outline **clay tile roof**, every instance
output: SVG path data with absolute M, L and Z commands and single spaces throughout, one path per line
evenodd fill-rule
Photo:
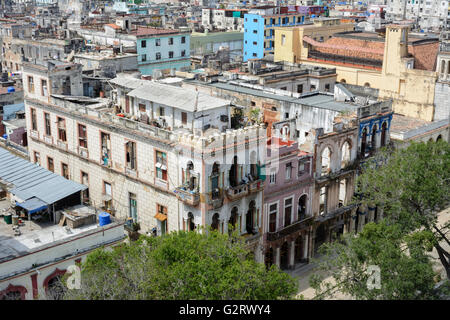
M 114 24 L 107 24 L 104 26 L 108 26 L 112 28 L 118 30 L 116 29 L 121 29 L 118 25 Z
M 148 35 L 149 36 L 153 35 L 166 34 L 171 34 L 180 33 L 180 31 L 179 30 L 169 29 L 164 29 L 145 27 L 138 27 L 133 33 L 137 36 L 144 36 Z

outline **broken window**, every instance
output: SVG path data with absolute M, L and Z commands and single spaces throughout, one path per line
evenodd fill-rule
M 168 56 L 169 54 L 169 58 L 173 58 L 174 56 L 174 52 L 173 51 L 169 51 Z
M 347 205 L 346 204 L 347 184 L 347 179 L 342 179 L 339 184 L 339 207 Z
M 44 113 L 45 127 L 45 132 L 47 136 L 51 136 L 51 129 L 50 114 L 48 113 Z
M 128 169 L 132 170 L 136 170 L 136 143 L 131 141 L 130 141 L 126 143 L 126 165 Z
M 345 168 L 350 162 L 350 152 L 351 148 L 349 142 L 347 141 L 346 140 L 342 146 L 341 151 L 342 156 L 341 157 L 341 169 Z
M 360 151 L 363 158 L 365 157 L 366 149 L 367 133 L 367 127 L 365 127 L 362 132 L 361 145 L 361 151 Z
M 237 226 L 238 213 L 238 209 L 237 207 L 233 207 L 233 209 L 232 209 L 229 221 L 229 223 L 231 226 L 228 231 L 229 231 L 229 234 L 231 234 Z
M 107 166 L 110 164 L 111 154 L 111 146 L 110 135 L 106 133 L 101 132 L 101 140 L 102 164 L 106 166 Z
M 65 119 L 58 117 L 57 117 L 58 135 L 58 139 L 64 142 L 68 141 L 67 140 L 66 135 L 66 128 Z
M 327 147 L 322 151 L 321 160 L 321 176 L 326 175 L 331 172 L 330 167 L 331 151 L 329 147 Z
M 161 235 L 163 235 L 167 233 L 168 231 L 167 214 L 167 207 L 157 204 L 157 212 L 158 214 L 166 216 L 167 217 L 163 220 L 160 220 L 161 226 Z
M 87 148 L 87 137 L 86 126 L 84 125 L 78 124 L 78 129 L 79 145 L 80 147 Z
M 327 197 L 327 187 L 325 186 L 321 188 L 320 189 L 320 201 L 319 210 L 319 214 L 322 215 L 326 213 Z

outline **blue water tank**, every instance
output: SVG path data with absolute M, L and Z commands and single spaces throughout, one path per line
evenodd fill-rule
M 7 91 L 8 93 L 15 92 L 15 88 L 13 87 L 8 87 Z
M 102 226 L 106 225 L 110 223 L 111 223 L 110 214 L 106 212 L 103 212 L 99 214 L 99 225 Z
M 7 140 L 8 136 L 9 135 L 5 134 L 3 135 L 3 139 Z

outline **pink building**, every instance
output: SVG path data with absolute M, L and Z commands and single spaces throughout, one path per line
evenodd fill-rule
M 311 224 L 313 215 L 311 209 L 311 197 L 313 185 L 313 181 L 311 173 L 312 155 L 299 150 L 297 141 L 272 137 L 268 142 L 267 148 L 266 175 L 264 195 L 264 237 L 265 261 L 266 265 L 276 264 L 283 269 L 293 268 L 296 263 L 307 262 L 309 257 L 308 250 L 311 239 Z

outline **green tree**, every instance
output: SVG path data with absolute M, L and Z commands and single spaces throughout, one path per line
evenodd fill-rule
M 82 266 L 82 288 L 78 290 L 68 290 L 65 299 L 289 299 L 297 292 L 297 282 L 274 266 L 267 270 L 265 266 L 254 261 L 245 246 L 245 242 L 234 234 L 230 236 L 211 231 L 206 234 L 179 231 L 160 237 L 151 237 L 141 236 L 138 241 L 119 245 L 110 250 L 99 249 L 90 254 Z
M 350 233 L 343 236 L 340 241 L 323 245 L 320 250 L 324 255 L 319 264 L 319 269 L 330 272 L 332 281 L 324 281 L 323 275 L 315 274 L 310 281 L 319 298 L 331 297 L 336 290 L 357 299 L 424 299 L 435 298 L 441 293 L 433 289 L 439 278 L 432 269 L 433 262 L 430 253 L 434 247 L 438 251 L 439 259 L 450 279 L 449 259 L 450 255 L 441 245 L 443 241 L 450 245 L 447 235 L 449 224 L 438 223 L 438 213 L 448 206 L 450 191 L 450 172 L 449 143 L 442 141 L 423 143 L 413 143 L 407 148 L 393 151 L 385 149 L 363 164 L 362 173 L 357 180 L 357 197 L 352 201 L 362 206 L 378 206 L 383 209 L 383 221 L 377 224 L 368 223 L 358 235 Z M 381 287 L 368 290 L 367 284 L 370 274 L 367 269 L 371 264 L 380 267 Z
M 436 275 L 432 268 L 432 263 L 428 251 L 432 249 L 431 234 L 427 231 L 419 231 L 405 236 L 398 223 L 389 225 L 385 220 L 378 224 L 372 223 L 365 225 L 363 231 L 356 236 L 350 233 L 343 236 L 342 241 L 324 244 L 318 251 L 324 254 L 319 264 L 319 270 L 328 272 L 331 277 L 332 281 L 324 280 L 324 275 L 320 273 L 313 275 L 310 281 L 311 285 L 316 291 L 316 298 L 331 298 L 337 292 L 356 299 L 368 300 L 381 299 L 385 300 L 402 299 L 431 299 L 437 297 L 434 288 Z M 370 266 L 375 266 L 379 268 L 379 288 L 375 280 L 376 273 L 370 270 Z
M 364 166 L 363 173 L 357 180 L 358 188 L 362 195 L 360 199 L 356 199 L 360 204 L 371 206 L 377 205 L 384 208 L 384 218 L 393 223 L 398 223 L 405 234 L 421 229 L 429 231 L 433 236 L 433 244 L 438 253 L 441 262 L 447 274 L 447 278 L 450 279 L 450 253 L 439 244 L 444 241 L 450 246 L 450 242 L 446 234 L 449 230 L 450 224 L 448 223 L 442 225 L 438 223 L 438 213 L 448 206 L 450 198 L 450 144 L 442 140 L 436 142 L 420 143 L 412 143 L 407 149 L 399 149 L 393 152 L 385 151 L 380 153 Z

